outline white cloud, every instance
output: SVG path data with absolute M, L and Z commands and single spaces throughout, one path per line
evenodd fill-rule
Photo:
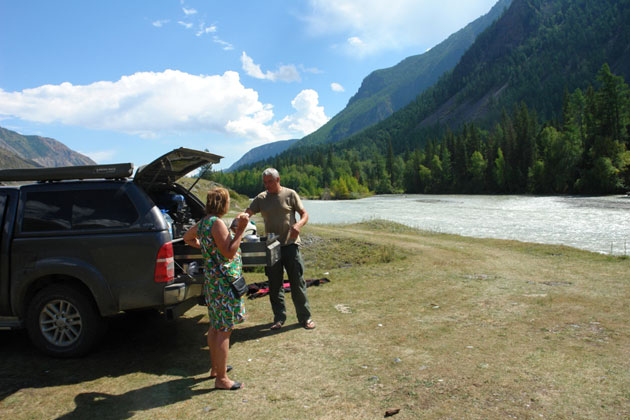
M 255 138 L 265 131 L 263 126 L 274 117 L 270 106 L 259 102 L 257 92 L 242 85 L 237 72 L 229 71 L 220 76 L 193 75 L 174 70 L 167 70 L 161 73 L 143 72 L 123 77 L 115 82 L 103 81 L 77 87 L 67 82 L 60 85 L 46 85 L 17 92 L 6 92 L 0 89 L 0 116 L 16 117 L 24 120 L 45 123 L 58 123 L 92 129 L 109 130 L 148 137 L 156 137 L 162 134 L 209 130 L 227 134 L 234 134 L 231 128 L 234 121 L 251 121 L 252 130 L 239 128 L 238 134 Z M 273 139 L 267 135 L 266 140 Z
M 268 71 L 264 74 L 259 65 L 255 64 L 252 58 L 251 58 L 243 51 L 241 58 L 242 67 L 246 74 L 255 78 L 273 81 L 292 82 L 298 82 L 301 80 L 300 75 L 295 65 L 281 65 L 275 72 Z
M 323 70 L 320 69 L 316 67 L 308 67 L 310 68 L 305 67 L 302 65 L 299 66 L 299 67 L 302 72 L 307 73 L 316 74 L 320 74 L 324 73 Z
M 17 92 L 6 92 L 0 88 L 0 118 L 17 118 L 25 121 L 83 127 L 89 129 L 114 131 L 149 138 L 156 138 L 164 135 L 200 132 L 212 132 L 233 137 L 240 137 L 250 142 L 260 144 L 281 139 L 301 137 L 315 130 L 328 121 L 323 108 L 318 103 L 318 94 L 313 90 L 302 90 L 291 103 L 296 113 L 274 122 L 273 105 L 261 103 L 255 90 L 243 86 L 237 72 L 228 71 L 221 75 L 193 75 L 175 70 L 167 70 L 163 72 L 141 72 L 126 76 L 117 81 L 102 81 L 87 85 L 74 85 L 68 82 L 57 85 L 46 85 Z M 86 153 L 95 160 L 107 160 L 109 151 Z
M 386 50 L 420 46 L 424 48 L 435 45 L 480 16 L 488 12 L 497 0 L 478 0 L 474 1 L 444 0 L 437 2 L 430 0 L 373 0 L 366 4 L 364 0 L 308 0 L 309 10 L 303 16 L 308 32 L 315 36 L 341 35 L 348 41 L 341 47 L 348 55 L 363 56 Z
M 217 35 L 213 36 L 213 42 L 218 44 L 222 46 L 223 48 L 223 50 L 228 51 L 235 49 L 234 48 L 232 44 L 219 38 Z
M 161 27 L 165 25 L 165 24 L 169 22 L 168 18 L 163 20 L 157 20 L 152 22 L 152 25 L 156 27 Z
M 100 151 L 86 152 L 80 151 L 78 152 L 86 156 L 87 156 L 93 160 L 98 163 L 109 161 L 111 161 L 114 156 L 118 153 L 116 150 L 102 150 Z
M 347 39 L 348 44 L 349 44 L 353 46 L 360 46 L 364 45 L 363 41 L 358 37 L 351 37 Z
M 201 36 L 205 34 L 218 32 L 217 31 L 217 27 L 215 25 L 205 26 L 206 25 L 202 22 L 199 26 L 199 30 L 197 31 L 196 36 Z
M 335 92 L 343 92 L 345 91 L 344 87 L 341 84 L 334 82 L 329 86 L 331 86 L 331 90 Z
M 198 28 L 194 34 L 198 37 L 209 34 L 216 34 L 218 31 L 218 27 L 214 24 L 208 25 L 201 19 L 194 17 L 198 13 L 196 9 L 184 7 L 184 1 L 180 0 L 184 14 L 186 15 L 186 19 L 191 21 L 180 20 L 176 22 L 186 29 Z M 213 35 L 212 40 L 215 43 L 221 46 L 223 50 L 230 51 L 234 49 L 232 44 L 223 40 L 216 35 Z M 157 27 L 156 22 L 161 26 L 160 20 L 153 23 Z
M 300 138 L 311 133 L 319 128 L 326 123 L 329 119 L 324 112 L 324 108 L 318 104 L 318 94 L 315 90 L 309 89 L 304 89 L 296 96 L 291 103 L 296 112 L 293 114 L 285 117 L 281 120 L 273 123 L 273 129 L 276 139 Z
M 247 56 L 246 52 L 243 52 L 241 57 L 242 67 L 245 72 L 250 76 L 255 78 L 264 79 L 265 77 L 259 65 L 256 65 L 251 58 Z

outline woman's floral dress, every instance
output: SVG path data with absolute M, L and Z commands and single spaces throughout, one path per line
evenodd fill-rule
M 240 247 L 232 259 L 228 259 L 221 254 L 214 240 L 211 230 L 214 222 L 224 223 L 216 216 L 202 218 L 198 227 L 198 238 L 201 245 L 201 249 L 205 264 L 204 285 L 204 294 L 210 320 L 210 325 L 213 329 L 227 332 L 232 330 L 235 325 L 244 321 L 245 313 L 243 298 L 235 298 L 230 286 L 231 281 L 239 278 L 242 274 L 242 264 Z

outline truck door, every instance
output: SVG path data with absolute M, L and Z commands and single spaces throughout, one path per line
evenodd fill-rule
M 0 315 L 6 315 L 5 308 L 6 301 L 8 297 L 8 290 L 6 290 L 6 285 L 8 281 L 8 275 L 7 270 L 8 260 L 4 244 L 8 240 L 4 238 L 7 234 L 5 227 L 4 217 L 7 199 L 7 196 L 4 192 L 0 191 Z
M 0 316 L 6 316 L 10 315 L 10 300 L 9 293 L 10 269 L 9 264 L 10 258 L 10 242 L 9 238 L 12 233 L 13 225 L 12 218 L 8 216 L 15 210 L 17 191 L 0 190 Z
M 7 195 L 2 192 L 0 192 L 0 229 L 3 225 L 4 227 L 4 222 L 5 204 L 7 200 Z M 0 250 L 3 240 L 3 236 L 4 235 L 0 234 Z

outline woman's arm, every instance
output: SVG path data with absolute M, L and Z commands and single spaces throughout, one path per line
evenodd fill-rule
M 238 250 L 246 227 L 249 220 L 249 215 L 242 213 L 237 216 L 238 220 L 238 223 L 235 230 L 233 239 L 230 235 L 228 229 L 224 223 L 214 223 L 211 230 L 213 238 L 219 250 L 223 256 L 229 259 L 233 258 Z
M 198 225 L 198 223 L 186 231 L 186 232 L 183 237 L 184 242 L 188 245 L 195 248 L 201 248 L 201 245 L 197 237 Z

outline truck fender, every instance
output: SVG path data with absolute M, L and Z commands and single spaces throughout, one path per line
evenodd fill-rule
M 110 289 L 108 282 L 102 277 L 101 273 L 92 266 L 84 261 L 72 258 L 47 258 L 36 261 L 35 265 L 13 274 L 12 284 L 16 286 L 11 290 L 11 303 L 20 318 L 24 317 L 26 308 L 24 304 L 25 298 L 30 298 L 36 289 L 63 279 L 75 279 L 86 287 L 90 292 L 102 316 L 112 315 L 118 313 L 118 307 Z

